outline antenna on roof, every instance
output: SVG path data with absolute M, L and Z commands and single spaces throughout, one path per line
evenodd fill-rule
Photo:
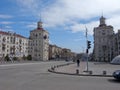
M 40 11 L 40 22 L 42 22 L 42 16 Z
M 102 11 L 102 18 L 103 16 L 103 9 Z
M 39 15 L 40 17 L 40 21 L 38 21 L 38 23 L 37 28 L 39 28 L 37 29 L 42 28 L 42 22 L 41 13 L 41 11 Z

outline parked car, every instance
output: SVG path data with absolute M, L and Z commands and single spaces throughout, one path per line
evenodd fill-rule
M 117 70 L 113 72 L 113 77 L 118 80 L 120 80 L 120 70 Z

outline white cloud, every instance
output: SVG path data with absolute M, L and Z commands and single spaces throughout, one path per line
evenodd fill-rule
M 43 9 L 42 4 L 46 4 L 40 1 L 42 0 L 18 0 L 21 6 L 26 9 L 37 15 L 39 18 L 39 15 L 42 11 L 42 17 L 46 27 L 50 27 L 63 26 L 65 28 L 72 30 L 72 32 L 80 32 L 78 31 L 84 32 L 85 30 L 85 25 L 87 26 L 89 34 L 92 35 L 93 33 L 93 28 L 99 25 L 98 20 L 92 18 L 99 17 L 102 15 L 102 11 L 105 17 L 109 19 L 106 21 L 110 22 L 108 23 L 114 26 L 116 30 L 117 29 L 120 28 L 119 24 L 120 16 L 119 10 L 120 12 L 120 5 L 119 7 L 120 1 L 120 0 L 58 0 L 55 2 L 49 5 L 43 5 L 44 7 Z M 90 21 L 85 23 L 84 25 L 83 21 Z M 69 24 L 69 28 L 68 26 L 65 26 Z M 41 8 L 42 6 L 42 10 Z
M 86 32 L 86 28 L 87 28 L 88 34 L 93 35 L 93 28 L 98 26 L 99 24 L 99 22 L 97 21 L 93 21 L 85 24 L 79 23 L 75 23 L 68 28 L 66 28 L 72 30 L 73 33 L 81 32 L 85 33 Z
M 9 24 L 13 24 L 15 22 L 7 21 L 1 21 L 0 24 L 8 25 Z
M 48 24 L 48 26 L 52 26 L 63 25 L 65 26 L 65 24 L 71 23 L 71 25 L 69 29 L 73 31 L 71 32 L 76 32 L 80 31 L 84 32 L 85 28 L 85 24 L 87 26 L 89 34 L 93 35 L 93 28 L 99 25 L 98 21 L 94 20 L 90 22 L 86 22 L 86 24 L 82 23 L 82 22 L 82 20 L 89 20 L 95 17 L 101 16 L 102 15 L 102 11 L 105 16 L 106 17 L 110 17 L 111 19 L 111 21 L 109 20 L 114 27 L 119 27 L 120 29 L 120 26 L 118 26 L 119 22 L 119 15 L 118 11 L 120 11 L 120 9 L 119 5 L 120 1 L 118 0 L 58 0 L 58 2 L 54 4 L 45 11 L 44 12 L 44 16 L 46 24 Z M 75 23 L 75 20 L 77 23 L 72 24 L 73 20 Z M 79 19 L 81 22 L 77 22 Z M 118 15 L 117 17 L 112 17 L 115 16 Z
M 37 23 L 35 22 L 33 22 L 29 24 L 28 23 L 27 28 L 35 29 L 37 27 Z
M 32 11 L 35 11 L 38 7 L 38 0 L 17 0 L 17 4 L 22 8 L 25 8 L 20 10 L 25 10 L 26 12 L 26 10 L 34 12 Z
M 12 27 L 7 25 L 3 28 L 11 29 Z
M 50 39 L 49 42 L 50 44 L 54 44 L 53 43 Z
M 120 16 L 115 16 L 113 17 L 108 19 L 107 21 L 108 25 L 112 25 L 114 28 L 115 34 L 118 30 L 119 28 L 120 30 L 120 23 L 119 25 L 120 21 Z
M 39 18 L 40 20 L 40 15 L 42 11 L 43 8 L 45 7 L 43 3 L 44 3 L 44 0 L 16 0 L 16 1 L 18 5 L 21 9 L 19 10 L 24 13 L 25 13 L 29 14 L 28 13 L 33 15 Z M 46 2 L 49 3 L 49 1 Z
M 2 19 L 6 19 L 14 17 L 10 15 L 0 14 L 0 18 Z

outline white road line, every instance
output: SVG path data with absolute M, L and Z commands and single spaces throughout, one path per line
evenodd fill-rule
M 0 65 L 0 67 L 9 66 L 16 66 L 27 65 L 40 64 L 42 62 L 38 63 L 24 63 L 12 64 L 6 64 Z

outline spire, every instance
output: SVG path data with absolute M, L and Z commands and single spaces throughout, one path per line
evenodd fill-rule
M 100 25 L 98 26 L 106 26 L 105 19 L 103 16 L 103 14 L 100 19 Z
M 39 20 L 37 28 L 40 29 L 42 28 L 42 23 L 43 25 L 41 18 L 41 12 L 40 15 L 40 22 Z

